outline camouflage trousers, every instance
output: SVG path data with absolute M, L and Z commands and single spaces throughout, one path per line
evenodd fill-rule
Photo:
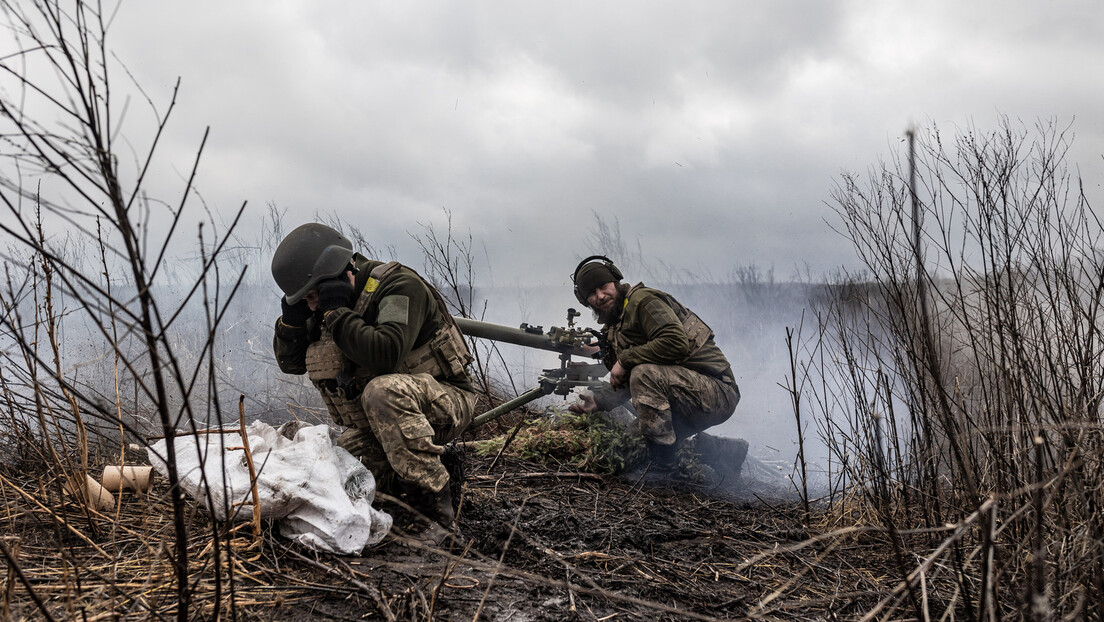
M 637 413 L 641 433 L 647 441 L 660 445 L 670 445 L 710 427 L 720 424 L 731 417 L 740 399 L 738 387 L 707 375 L 676 365 L 641 364 L 631 369 L 629 387 L 632 403 Z
M 359 459 L 371 470 L 384 491 L 395 477 L 406 483 L 431 492 L 439 492 L 448 482 L 449 476 L 440 458 L 444 451 L 444 445 L 460 436 L 471 423 L 476 403 L 475 394 L 438 381 L 428 374 L 391 374 L 372 378 L 359 397 L 363 417 L 354 417 L 354 425 L 340 435 L 337 443 Z

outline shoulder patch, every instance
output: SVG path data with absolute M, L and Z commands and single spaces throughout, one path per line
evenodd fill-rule
M 659 325 L 663 325 L 673 323 L 679 324 L 678 317 L 671 308 L 660 299 L 656 297 L 653 297 L 644 303 L 643 312 L 647 314 L 651 319 Z
M 403 325 L 408 325 L 409 307 L 409 298 L 404 295 L 390 295 L 385 297 L 381 300 L 378 308 L 377 323 L 395 323 Z

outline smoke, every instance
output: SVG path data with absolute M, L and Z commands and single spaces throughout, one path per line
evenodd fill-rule
M 775 281 L 773 272 L 747 266 L 711 281 L 661 266 L 640 272 L 648 275 L 644 284 L 667 291 L 698 314 L 715 331 L 715 339 L 728 358 L 741 391 L 741 401 L 732 419 L 710 431 L 721 436 L 747 439 L 751 456 L 780 465 L 792 465 L 797 451 L 797 431 L 789 394 L 785 388 L 790 370 L 785 331 L 801 326 L 811 288 L 804 283 Z M 237 255 L 227 258 L 225 277 L 245 271 L 246 276 L 224 310 L 212 349 L 204 350 L 208 311 L 200 304 L 188 305 L 170 328 L 185 367 L 195 367 L 203 356 L 210 356 L 217 397 L 214 402 L 194 409 L 207 414 L 203 427 L 236 421 L 238 398 L 244 395 L 247 418 L 277 423 L 295 417 L 314 423 L 328 420 L 316 393 L 304 377 L 285 375 L 277 367 L 271 349 L 273 324 L 280 311 L 280 293 L 266 272 L 271 246 L 262 240 L 236 247 Z M 474 287 L 472 291 L 476 319 L 512 327 L 528 324 L 546 332 L 552 326 L 567 326 L 569 308 L 582 311 L 575 324 L 586 327 L 598 327 L 590 312 L 576 301 L 569 284 L 558 286 L 522 286 Z M 112 348 L 103 330 L 78 314 L 63 320 L 65 369 L 81 384 L 109 405 L 117 395 L 110 362 Z M 480 340 L 479 347 L 495 349 L 488 375 L 506 400 L 535 387 L 543 370 L 560 367 L 557 353 Z M 167 263 L 175 273 L 155 288 L 157 296 L 168 303 L 178 301 L 189 293 L 175 290 L 172 284 L 190 282 L 195 259 L 179 258 Z M 147 407 L 137 399 L 132 380 L 124 379 L 120 388 L 124 409 L 139 418 Z M 576 396 L 549 395 L 530 405 L 535 408 L 564 407 Z M 807 438 L 807 460 L 815 465 L 827 454 L 814 439 Z M 637 283 L 637 274 L 624 268 L 628 282 Z M 666 271 L 668 279 L 656 277 Z

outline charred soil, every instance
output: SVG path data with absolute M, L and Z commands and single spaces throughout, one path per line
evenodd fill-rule
M 290 544 L 267 525 L 255 542 L 246 528 L 215 543 L 207 517 L 197 509 L 190 518 L 190 618 L 256 620 L 536 620 L 847 619 L 866 611 L 893 587 L 884 535 L 833 527 L 820 515 L 805 516 L 801 504 L 745 475 L 729 483 L 711 476 L 704 484 L 689 484 L 640 472 L 609 476 L 558 469 L 505 456 L 495 460 L 469 453 L 463 457 L 465 476 L 459 514 L 460 539 L 435 548 L 397 534 L 355 558 L 325 555 Z M 175 617 L 179 593 L 172 566 L 172 522 L 164 482 L 147 498 L 124 497 L 116 513 L 88 515 L 49 490 L 9 474 L 6 481 L 6 548 L 13 563 L 5 573 L 6 603 L 15 619 L 56 618 L 151 619 Z M 398 525 L 410 518 L 396 508 Z

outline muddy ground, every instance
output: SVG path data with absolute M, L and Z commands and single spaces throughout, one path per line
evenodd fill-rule
M 799 501 L 776 482 L 756 478 L 756 463 L 750 460 L 740 477 L 725 481 L 712 472 L 703 484 L 686 484 L 640 471 L 609 477 L 505 457 L 496 461 L 467 452 L 464 456 L 465 478 L 459 524 L 467 543 L 438 550 L 393 537 L 353 558 L 319 554 L 282 540 L 267 524 L 256 546 L 244 535 L 233 546 L 233 564 L 220 564 L 221 589 L 216 589 L 211 539 L 203 512 L 192 513 L 191 581 L 195 586 L 191 619 L 213 619 L 216 608 L 226 620 L 671 620 L 755 618 L 785 620 L 853 619 L 859 617 L 892 589 L 885 538 L 875 532 L 841 531 L 815 512 L 807 521 Z M 7 547 L 17 541 L 20 572 L 4 574 L 14 619 L 45 619 L 44 608 L 56 619 L 174 619 L 176 598 L 170 555 L 172 550 L 171 513 L 163 490 L 147 500 L 125 499 L 118 516 L 86 518 L 69 504 L 60 512 L 49 512 L 5 485 Z
M 441 620 L 669 620 L 762 618 L 784 620 L 854 618 L 870 608 L 893 582 L 872 579 L 884 575 L 884 540 L 850 541 L 844 549 L 811 540 L 817 531 L 804 528 L 801 502 L 783 489 L 754 480 L 747 472 L 735 481 L 722 481 L 711 472 L 703 484 L 690 484 L 639 471 L 612 477 L 550 469 L 545 465 L 507 459 L 488 471 L 490 460 L 469 457 L 459 524 L 467 545 L 442 553 L 398 542 L 384 543 L 360 559 L 347 559 L 348 570 L 392 599 L 385 604 L 398 619 L 426 619 L 428 611 Z M 277 615 L 309 619 L 315 615 L 351 620 L 368 611 L 350 610 L 347 602 L 328 598 L 305 607 L 297 603 Z M 361 602 L 374 615 L 387 614 L 377 602 Z

